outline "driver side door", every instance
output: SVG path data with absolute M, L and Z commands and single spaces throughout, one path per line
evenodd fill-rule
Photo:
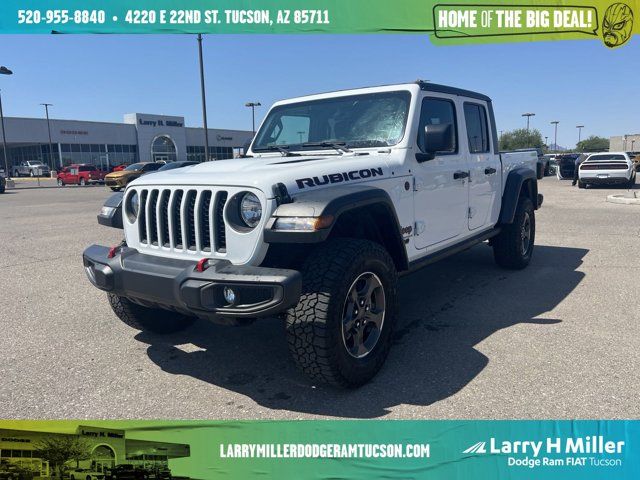
M 443 150 L 434 152 L 431 159 L 419 159 L 420 155 L 417 155 L 414 173 L 414 213 L 416 221 L 415 230 L 415 245 L 418 250 L 430 247 L 443 248 L 463 233 L 467 233 L 469 175 L 467 157 L 459 143 L 459 132 L 464 130 L 460 129 L 457 100 L 447 97 L 426 96 L 422 99 L 418 133 L 418 151 L 423 153 L 429 151 L 429 146 L 425 144 L 425 128 L 448 128 L 450 136 Z

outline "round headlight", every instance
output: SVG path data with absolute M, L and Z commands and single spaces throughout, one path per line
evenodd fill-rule
M 262 215 L 262 207 L 260 201 L 256 195 L 250 192 L 244 194 L 240 203 L 240 216 L 242 220 L 248 227 L 253 228 L 260 222 Z
M 133 219 L 137 218 L 139 211 L 139 206 L 140 202 L 139 200 L 139 196 L 137 192 L 134 192 L 129 198 L 129 209 L 128 209 L 130 214 Z

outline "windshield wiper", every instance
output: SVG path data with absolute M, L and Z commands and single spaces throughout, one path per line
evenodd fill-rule
M 299 156 L 299 154 L 289 151 L 288 147 L 286 147 L 279 145 L 268 145 L 270 146 L 263 147 L 258 150 L 278 151 L 284 156 L 286 157 L 291 156 Z
M 345 142 L 335 142 L 323 141 L 321 142 L 307 142 L 300 144 L 304 147 L 330 147 L 341 153 L 348 153 L 352 151 L 347 148 Z

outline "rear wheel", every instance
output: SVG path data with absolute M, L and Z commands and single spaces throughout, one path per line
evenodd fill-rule
M 110 305 L 115 314 L 125 323 L 134 328 L 161 334 L 168 334 L 177 332 L 186 329 L 194 323 L 195 318 L 162 309 L 145 307 L 137 304 L 124 297 L 109 293 L 107 293 Z
M 535 237 L 535 214 L 532 201 L 527 197 L 520 197 L 516 210 L 513 223 L 509 224 L 503 226 L 500 234 L 495 237 L 492 242 L 494 253 L 494 258 L 497 264 L 504 268 L 513 269 L 524 269 L 529 263 L 533 252 Z
M 351 239 L 335 239 L 320 247 L 308 258 L 303 267 L 303 290 L 299 303 L 288 311 L 286 317 L 287 336 L 291 354 L 302 371 L 312 378 L 343 387 L 358 387 L 373 378 L 383 365 L 390 349 L 392 333 L 396 317 L 396 302 L 397 274 L 394 263 L 384 248 L 370 241 Z

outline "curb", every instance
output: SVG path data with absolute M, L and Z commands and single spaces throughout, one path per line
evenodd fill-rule
M 638 192 L 634 191 L 632 191 L 622 194 L 615 194 L 607 196 L 606 201 L 612 203 L 630 205 L 640 205 L 640 196 L 638 196 Z

